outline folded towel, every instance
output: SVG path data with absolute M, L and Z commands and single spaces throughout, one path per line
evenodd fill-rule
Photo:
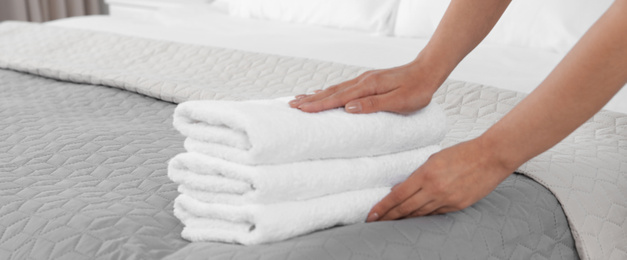
M 290 98 L 271 100 L 239 101 L 189 101 L 178 105 L 174 114 L 174 127 L 187 137 L 184 146 L 189 151 L 197 152 L 244 164 L 273 164 L 325 158 L 349 158 L 387 154 L 438 144 L 444 137 L 446 130 L 445 114 L 435 102 L 420 110 L 409 115 L 402 115 L 384 112 L 369 114 L 348 114 L 340 108 L 316 113 L 307 113 L 289 107 L 287 103 Z
M 229 204 L 274 203 L 287 200 L 303 200 L 346 191 L 382 187 L 390 187 L 404 180 L 415 170 L 427 160 L 430 155 L 440 150 L 440 146 L 434 145 L 423 148 L 387 155 L 346 159 L 336 159 L 314 160 L 282 164 L 249 166 L 235 163 L 197 153 L 183 153 L 176 156 L 170 161 L 168 169 L 168 176 L 175 182 L 180 184 L 179 191 L 205 202 Z
M 236 243 L 248 245 L 278 241 L 338 225 L 344 225 L 364 222 L 370 209 L 389 192 L 390 188 L 378 188 L 376 189 L 360 190 L 336 194 L 298 202 L 287 202 L 272 204 L 252 204 L 239 206 L 208 203 L 201 202 L 184 194 L 179 195 L 175 201 L 174 208 L 174 214 L 185 226 L 182 232 L 182 237 L 191 241 L 206 241 Z

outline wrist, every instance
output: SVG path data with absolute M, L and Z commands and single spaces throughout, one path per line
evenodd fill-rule
M 419 81 L 428 86 L 428 87 L 432 95 L 441 86 L 448 77 L 452 71 L 454 67 L 448 66 L 441 60 L 439 60 L 431 55 L 427 54 L 423 51 L 418 56 L 418 57 L 411 62 L 406 65 L 413 75 L 417 75 Z
M 485 155 L 492 164 L 497 165 L 505 171 L 510 173 L 514 171 L 526 161 L 521 157 L 522 151 L 517 151 L 517 149 L 511 149 L 513 148 L 510 142 L 508 142 L 505 136 L 500 136 L 493 132 L 487 131 L 487 132 L 473 140 L 480 146 Z

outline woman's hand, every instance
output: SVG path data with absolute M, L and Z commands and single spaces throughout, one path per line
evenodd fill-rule
M 349 113 L 370 113 L 380 111 L 386 111 L 406 114 L 427 106 L 430 102 L 433 94 L 458 64 L 489 32 L 511 1 L 495 0 L 482 0 L 480 1 L 452 1 L 428 44 L 412 62 L 406 65 L 390 69 L 369 71 L 356 78 L 331 87 L 314 95 L 300 95 L 289 104 L 294 108 L 298 108 L 306 112 L 317 112 L 343 106 Z
M 473 204 L 488 194 L 520 165 L 555 145 L 584 123 L 596 113 L 627 83 L 627 18 L 627 1 L 615 1 L 608 11 L 593 25 L 553 71 L 538 87 L 494 125 L 478 138 L 453 146 L 433 155 L 405 181 L 394 187 L 388 195 L 375 205 L 369 214 L 367 221 L 388 220 L 432 214 L 439 214 L 463 209 Z
M 479 138 L 470 141 L 458 144 L 433 155 L 405 181 L 395 186 L 389 194 L 373 207 L 368 216 L 367 222 L 382 220 L 391 220 L 403 218 L 446 213 L 463 209 L 470 206 L 487 195 L 515 170 L 515 166 L 506 166 L 504 162 L 500 161 L 498 153 L 492 152 L 492 147 Z
M 311 95 L 300 95 L 290 102 L 290 106 L 306 112 L 318 112 L 334 108 L 344 107 L 347 112 L 354 113 L 371 113 L 379 111 L 386 111 L 406 114 L 421 109 L 429 104 L 433 94 L 442 83 L 445 77 L 436 77 L 437 73 L 431 73 L 429 67 L 414 62 L 403 66 L 389 69 L 368 71 L 353 79 L 331 87 Z

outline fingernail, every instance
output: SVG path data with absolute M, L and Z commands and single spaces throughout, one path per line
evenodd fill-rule
M 298 100 L 303 98 L 307 96 L 306 94 L 303 94 L 295 96 L 295 99 Z
M 308 106 L 310 104 L 308 103 L 302 103 L 304 104 L 300 104 L 298 107 L 298 109 L 302 109 Z
M 358 102 L 354 102 L 356 103 L 350 103 L 345 106 L 345 110 L 348 112 L 353 113 L 361 112 L 362 108 L 360 103 Z
M 371 213 L 373 214 L 370 214 L 367 218 L 366 222 L 371 222 L 376 221 L 379 217 L 380 216 L 376 213 Z

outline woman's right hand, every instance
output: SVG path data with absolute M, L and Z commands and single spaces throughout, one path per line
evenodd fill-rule
M 355 78 L 310 95 L 300 95 L 290 102 L 290 106 L 306 112 L 318 112 L 343 106 L 348 113 L 370 113 L 384 111 L 406 114 L 416 111 L 426 106 L 430 103 L 433 94 L 442 83 L 445 77 L 437 77 L 438 73 L 433 73 L 428 65 L 426 66 L 414 62 L 402 66 L 388 69 L 368 71 Z

